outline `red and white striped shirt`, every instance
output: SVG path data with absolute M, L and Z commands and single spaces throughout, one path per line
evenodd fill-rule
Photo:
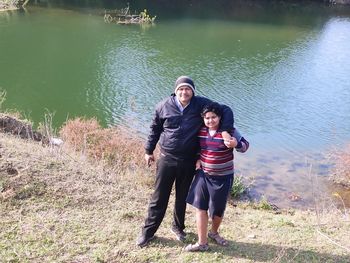
M 234 163 L 233 161 L 234 157 L 232 148 L 228 148 L 225 146 L 223 138 L 221 132 L 217 131 L 213 136 L 210 135 L 207 127 L 202 127 L 198 134 L 200 145 L 200 155 L 201 165 L 204 172 L 210 175 L 215 176 L 223 176 L 233 174 L 234 168 Z

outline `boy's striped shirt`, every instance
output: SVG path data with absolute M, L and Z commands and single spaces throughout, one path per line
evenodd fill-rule
M 233 150 L 225 146 L 223 138 L 221 132 L 217 131 L 213 136 L 210 135 L 207 127 L 202 127 L 198 135 L 199 140 L 200 144 L 200 155 L 201 165 L 204 172 L 214 176 L 223 176 L 233 174 L 234 165 L 233 158 L 234 160 Z

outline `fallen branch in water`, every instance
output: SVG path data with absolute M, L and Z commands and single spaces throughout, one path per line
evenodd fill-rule
M 6 1 L 2 0 L 2 1 L 0 0 L 0 11 L 15 10 L 20 8 L 21 7 L 25 7 L 29 1 L 30 0 L 25 0 L 23 3 L 23 0 L 8 0 Z
M 153 24 L 156 18 L 156 16 L 155 16 L 151 18 L 146 9 L 145 9 L 141 12 L 138 14 L 131 14 L 131 12 L 129 6 L 126 6 L 128 7 L 118 10 L 109 11 L 105 10 L 104 19 L 106 23 L 129 24 Z

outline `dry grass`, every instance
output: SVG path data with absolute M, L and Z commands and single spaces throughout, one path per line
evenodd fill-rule
M 125 128 L 118 127 L 112 128 L 102 128 L 99 124 L 96 119 L 90 119 L 86 120 L 79 118 L 73 120 L 69 120 L 63 127 L 60 132 L 61 137 L 69 148 L 79 152 L 95 160 L 104 160 L 109 164 L 123 169 L 128 168 L 142 167 L 144 163 L 144 156 L 143 141 L 130 131 Z
M 106 261 L 118 244 L 130 246 L 133 242 L 143 218 L 151 187 L 153 181 L 148 170 L 136 170 L 132 173 L 125 173 L 119 169 L 109 168 L 98 163 L 90 164 L 80 155 L 64 152 L 58 149 L 49 147 L 43 148 L 41 144 L 12 137 L 8 135 L 1 134 L 0 183 L 1 187 L 0 204 L 0 218 L 2 223 L 0 227 L 0 258 L 6 262 L 91 262 Z
M 333 170 L 333 176 L 332 174 L 333 179 L 336 183 L 340 184 L 348 188 L 350 188 L 350 145 L 348 145 L 345 150 L 340 152 L 335 150 L 333 154 L 332 152 L 332 158 L 335 162 L 335 166 Z
M 75 120 L 66 124 L 62 132 L 66 137 L 65 148 L 45 147 L 41 144 L 0 133 L 0 222 L 0 262 L 247 262 L 350 262 L 349 244 L 350 222 L 348 210 L 322 210 L 317 213 L 310 211 L 283 211 L 265 210 L 259 205 L 239 202 L 235 208 L 230 200 L 220 232 L 231 241 L 226 249 L 210 243 L 210 251 L 203 253 L 185 253 L 182 249 L 185 245 L 175 240 L 169 230 L 172 218 L 171 208 L 157 233 L 158 238 L 145 249 L 139 249 L 134 245 L 142 225 L 153 186 L 154 172 L 141 163 L 143 155 L 142 141 L 130 138 L 131 134 L 112 129 L 103 129 L 93 120 Z M 190 208 L 187 213 L 187 221 L 188 243 L 196 241 L 194 211 Z M 108 165 L 102 160 L 107 160 L 115 165 Z M 75 148 L 79 153 L 72 152 L 68 148 Z M 121 154 L 129 155 L 119 160 Z M 173 205 L 173 197 L 171 197 L 170 209 Z M 102 150 L 107 150 L 110 154 L 105 154 Z

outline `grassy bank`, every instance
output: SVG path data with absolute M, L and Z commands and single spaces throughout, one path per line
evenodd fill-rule
M 62 130 L 62 135 L 73 139 L 62 147 L 43 145 L 39 142 L 21 139 L 16 136 L 0 133 L 0 222 L 0 262 L 350 262 L 350 224 L 349 211 L 342 209 L 323 209 L 316 212 L 292 210 L 276 211 L 263 204 L 230 201 L 222 227 L 222 234 L 231 241 L 226 249 L 210 243 L 210 251 L 203 253 L 187 253 L 182 250 L 185 245 L 175 240 L 169 230 L 172 214 L 170 208 L 157 234 L 158 238 L 146 248 L 140 249 L 134 245 L 143 222 L 152 188 L 154 176 L 154 168 L 147 168 L 140 163 L 143 153 L 141 142 L 130 138 L 128 134 L 115 130 L 112 136 L 92 122 L 87 127 L 73 122 L 66 131 Z M 194 211 L 190 208 L 187 213 L 187 222 L 188 242 L 193 242 L 196 238 Z M 101 144 L 109 150 L 107 155 L 91 148 Z M 115 144 L 109 148 L 104 144 L 107 139 Z M 78 143 L 81 134 L 85 140 Z M 121 154 L 126 158 L 121 160 Z M 93 133 L 90 129 L 98 130 Z

